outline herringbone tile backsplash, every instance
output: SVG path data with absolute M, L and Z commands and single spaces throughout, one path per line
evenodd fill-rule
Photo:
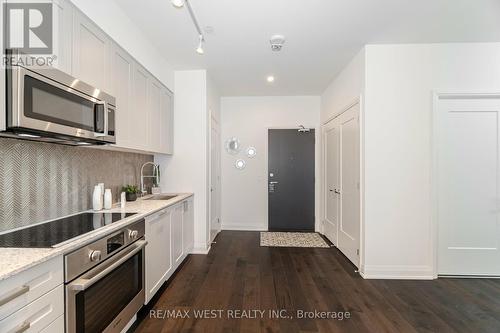
M 52 219 L 87 210 L 92 208 L 92 192 L 95 185 L 101 182 L 105 183 L 105 187 L 112 190 L 115 202 L 118 202 L 121 188 L 123 184 L 140 184 L 140 168 L 143 163 L 154 160 L 152 155 L 146 155 L 102 150 L 83 147 L 75 147 L 10 139 L 0 138 L 0 232 L 11 229 Z

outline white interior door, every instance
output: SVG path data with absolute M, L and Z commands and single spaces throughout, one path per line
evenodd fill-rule
M 485 275 L 500 276 L 500 226 L 498 218 L 499 192 L 499 125 L 500 99 L 486 98 L 466 99 L 456 98 L 452 99 L 440 99 L 437 111 L 437 196 L 438 242 L 438 274 L 447 275 Z
M 360 230 L 360 138 L 359 115 L 359 103 L 352 107 L 324 126 L 324 175 L 325 179 L 324 194 L 324 233 L 354 265 L 359 266 Z
M 340 192 L 340 215 L 338 231 L 338 248 L 359 268 L 360 228 L 360 140 L 359 117 L 359 104 L 358 103 L 338 117 L 338 122 L 340 137 Z
M 325 158 L 324 171 L 325 180 L 324 193 L 324 214 L 325 218 L 324 225 L 324 234 L 332 243 L 336 245 L 338 244 L 337 235 L 339 212 L 339 204 L 340 198 L 338 194 L 340 188 L 339 183 L 340 166 L 339 155 L 339 127 L 336 121 L 334 119 L 324 126 L 324 154 Z
M 220 217 L 220 146 L 220 137 L 218 123 L 212 118 L 211 133 L 210 161 L 211 165 L 210 186 L 210 219 L 211 223 L 210 228 L 210 241 L 213 241 L 221 228 Z

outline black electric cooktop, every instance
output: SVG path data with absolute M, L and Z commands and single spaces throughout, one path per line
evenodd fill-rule
M 121 220 L 136 214 L 137 213 L 100 213 L 86 212 L 75 215 L 29 227 L 0 235 L 0 247 L 13 247 L 24 248 L 28 247 L 37 248 L 49 248 L 66 241 L 110 224 Z

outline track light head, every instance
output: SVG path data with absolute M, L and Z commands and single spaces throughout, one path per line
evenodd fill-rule
M 171 0 L 172 5 L 177 8 L 182 8 L 184 6 L 184 2 L 186 1 L 182 0 Z
M 203 55 L 204 53 L 203 45 L 204 39 L 205 38 L 201 35 L 199 35 L 199 43 L 197 48 L 196 51 L 198 54 Z

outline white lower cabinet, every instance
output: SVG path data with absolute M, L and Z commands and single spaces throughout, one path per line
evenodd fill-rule
M 64 314 L 64 285 L 59 285 L 59 286 L 7 317 L 0 321 L 0 332 L 40 332 Z M 65 331 L 63 330 L 53 330 L 54 333 Z
M 146 239 L 148 242 L 145 255 L 146 259 L 146 270 L 145 274 L 146 286 L 146 296 L 145 303 L 147 304 L 149 301 L 167 279 L 172 270 L 171 239 L 171 208 L 165 210 L 146 218 Z
M 185 255 L 189 254 L 193 250 L 194 244 L 194 201 L 192 197 L 183 202 L 184 213 L 183 214 L 183 246 L 184 250 L 183 251 Z
M 62 315 L 59 317 L 46 327 L 39 332 L 43 333 L 62 333 L 65 331 L 64 320 L 64 315 Z
M 24 307 L 63 283 L 63 262 L 62 257 L 57 257 L 27 270 L 0 282 L 0 320 L 5 318 Z M 0 332 L 4 332 L 1 328 Z
M 172 212 L 172 233 L 173 253 L 174 263 L 177 267 L 183 259 L 184 250 L 183 247 L 183 213 L 184 209 L 183 203 L 175 205 Z
M 145 256 L 146 274 L 146 290 L 145 305 L 149 302 L 160 288 L 170 277 L 192 250 L 194 242 L 194 219 L 193 198 L 191 197 L 171 207 L 169 207 L 146 218 L 146 232 L 145 236 L 148 243 Z

